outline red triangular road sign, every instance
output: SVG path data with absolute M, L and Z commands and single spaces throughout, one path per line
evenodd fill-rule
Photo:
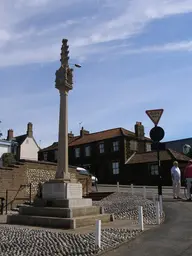
M 153 110 L 147 110 L 146 113 L 155 125 L 156 125 L 158 124 L 160 119 L 162 115 L 164 110 L 162 109 L 157 109 Z

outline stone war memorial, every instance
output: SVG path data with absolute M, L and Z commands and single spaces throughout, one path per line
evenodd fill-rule
M 95 224 L 96 219 L 100 219 L 103 222 L 109 222 L 113 220 L 113 216 L 110 214 L 104 214 L 101 206 L 92 206 L 92 199 L 87 198 L 83 198 L 82 191 L 82 184 L 79 182 L 74 184 L 71 180 L 68 163 L 68 97 L 69 91 L 73 89 L 73 69 L 70 68 L 69 63 L 68 39 L 62 39 L 61 56 L 61 66 L 56 72 L 55 87 L 58 89 L 60 96 L 59 125 L 58 144 L 58 161 L 55 179 L 47 181 L 42 185 L 42 198 L 36 198 L 31 206 L 23 206 L 19 208 L 19 214 L 15 215 L 8 215 L 7 220 L 8 224 L 17 224 L 26 225 L 47 227 L 69 229 L 74 229 L 79 227 L 92 225 Z

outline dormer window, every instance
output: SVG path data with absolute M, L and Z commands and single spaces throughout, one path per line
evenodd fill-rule
M 113 150 L 114 152 L 119 151 L 119 141 L 114 141 L 113 144 Z
M 131 140 L 130 143 L 130 150 L 133 151 L 137 151 L 138 149 L 138 142 L 134 140 Z
M 151 144 L 150 143 L 146 143 L 146 152 L 152 151 L 151 150 Z

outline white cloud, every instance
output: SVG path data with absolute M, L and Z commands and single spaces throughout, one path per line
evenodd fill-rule
M 129 0 L 131 1 L 123 0 L 116 1 L 114 0 L 95 1 L 81 0 L 72 0 L 68 1 L 58 0 L 57 3 L 52 0 L 33 0 L 27 1 L 21 0 L 16 2 L 12 0 L 3 0 L 0 9 L 0 50 L 1 66 L 18 65 L 36 62 L 42 63 L 56 60 L 58 45 L 63 37 L 69 38 L 71 45 L 74 53 L 74 57 L 81 57 L 82 59 L 89 55 L 102 49 L 108 50 L 108 43 L 111 42 L 118 46 L 120 40 L 129 38 L 143 32 L 147 25 L 154 20 L 163 18 L 166 16 L 192 12 L 192 0 Z M 53 20 L 52 26 L 42 21 L 39 27 L 35 16 L 39 17 L 47 12 Z M 83 8 L 82 16 L 76 18 L 64 19 L 66 15 L 73 17 L 73 9 Z M 57 18 L 57 12 L 51 12 L 63 9 L 63 17 L 60 12 Z M 88 10 L 93 6 L 95 6 L 95 13 Z M 50 53 L 47 52 L 50 47 L 51 49 Z M 31 18 L 29 24 L 26 22 Z
M 165 52 L 182 51 L 192 51 L 192 40 L 188 41 L 184 41 L 172 43 L 168 43 L 161 45 L 154 45 L 146 47 L 134 49 L 135 48 L 125 49 L 120 53 L 122 54 L 137 54 L 146 53 L 161 52 Z M 120 52 L 118 52 L 119 55 Z

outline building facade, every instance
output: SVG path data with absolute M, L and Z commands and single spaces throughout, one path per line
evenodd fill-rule
M 69 165 L 80 166 L 89 169 L 90 172 L 98 178 L 99 183 L 104 183 L 113 184 L 118 181 L 122 182 L 124 178 L 123 178 L 122 174 L 124 167 L 125 163 L 130 156 L 136 152 L 142 153 L 144 152 L 151 151 L 151 140 L 145 136 L 144 131 L 144 127 L 140 121 L 135 124 L 135 132 L 132 132 L 123 128 L 116 128 L 95 133 L 91 133 L 83 128 L 80 131 L 80 136 L 75 136 L 71 133 L 68 134 L 69 142 Z M 39 151 L 39 161 L 46 161 L 57 162 L 57 156 L 58 144 L 55 142 L 50 146 Z
M 28 123 L 27 126 L 27 133 L 19 136 L 15 136 L 14 138 L 14 133 L 12 129 L 9 129 L 7 133 L 7 141 L 9 141 L 14 145 L 15 145 L 13 154 L 14 153 L 16 156 L 17 160 L 30 160 L 37 161 L 38 159 L 38 153 L 40 149 L 37 143 L 34 138 L 33 133 L 33 125 L 32 123 Z
M 142 185 L 158 185 L 159 177 L 157 157 L 157 151 L 150 151 L 152 152 L 141 153 L 137 153 L 134 155 L 126 162 L 124 171 L 123 172 L 124 180 L 126 180 L 129 184 Z M 164 186 L 172 185 L 171 175 L 171 171 L 170 171 L 174 161 L 178 161 L 180 170 L 181 170 L 182 181 L 183 183 L 183 172 L 190 158 L 181 153 L 175 151 L 171 149 L 160 150 L 160 157 L 161 165 L 160 170 L 162 178 L 162 182 Z

